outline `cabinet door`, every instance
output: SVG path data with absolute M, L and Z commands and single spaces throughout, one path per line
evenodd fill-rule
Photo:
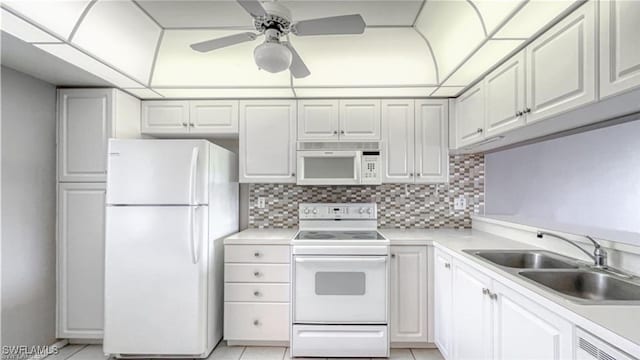
M 240 167 L 240 182 L 269 183 L 294 183 L 296 179 L 295 174 L 296 165 L 295 158 L 296 124 L 296 102 L 292 100 L 271 100 L 267 101 L 241 101 L 240 106 L 240 133 L 239 137 Z
M 490 137 L 501 133 L 524 125 L 525 121 L 525 117 L 524 112 L 526 108 L 525 103 L 525 52 L 522 51 L 506 62 L 495 70 L 484 79 L 484 84 L 486 99 L 485 136 Z
M 211 136 L 222 135 L 234 135 L 238 134 L 238 116 L 239 118 L 238 108 L 239 102 L 231 100 L 213 100 L 211 101 L 190 101 L 189 124 L 189 133 L 194 134 L 213 135 Z
M 187 134 L 189 131 L 189 101 L 142 101 L 142 108 L 141 131 L 143 134 L 156 135 L 172 135 Z
M 339 139 L 339 115 L 338 100 L 299 100 L 297 104 L 298 108 L 298 140 L 334 141 Z
M 58 180 L 62 182 L 102 182 L 106 180 L 108 138 L 112 136 L 113 100 L 113 89 L 60 89 L 58 95 Z
M 501 360 L 521 359 L 525 360 L 529 359 L 568 360 L 572 359 L 572 341 L 573 337 L 572 324 L 513 290 L 495 281 L 492 291 L 495 295 L 494 301 L 494 359 Z
M 475 359 L 492 359 L 492 306 L 488 291 L 491 286 L 491 279 L 471 268 L 454 260 L 453 269 L 453 358 L 458 360 Z
M 452 351 L 452 327 L 453 323 L 452 302 L 452 279 L 451 257 L 437 248 L 434 253 L 434 334 L 434 341 L 440 351 L 446 359 L 451 359 Z
M 638 26 L 640 22 L 640 2 L 624 0 L 600 0 L 600 94 L 601 98 L 625 91 L 633 88 L 640 87 L 640 49 L 638 37 L 640 30 Z
M 594 0 L 584 4 L 529 45 L 526 50 L 527 56 L 527 109 L 527 123 L 535 122 L 569 110 L 596 100 L 595 86 L 595 4 Z
M 382 116 L 383 162 L 383 183 L 413 183 L 415 179 L 414 172 L 414 124 L 415 126 L 414 100 L 386 100 L 382 101 Z
M 380 131 L 381 125 L 381 121 L 380 100 L 340 100 L 340 114 L 339 118 L 340 128 L 340 140 L 364 140 L 379 141 L 381 137 Z
M 449 117 L 447 100 L 416 100 L 415 109 L 415 159 L 416 183 L 427 183 L 448 182 L 448 121 Z
M 427 343 L 427 315 L 427 246 L 391 246 L 391 319 L 390 326 L 391 342 L 410 343 Z
M 485 100 L 483 84 L 479 84 L 470 89 L 456 99 L 456 146 L 460 148 L 484 139 L 484 133 Z
M 104 277 L 105 199 L 106 187 L 104 183 L 64 183 L 59 185 L 58 194 L 58 232 L 57 241 L 58 291 L 57 338 L 102 338 L 103 330 L 104 296 Z

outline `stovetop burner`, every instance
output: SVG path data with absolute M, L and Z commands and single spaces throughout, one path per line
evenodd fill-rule
M 321 231 L 300 231 L 294 240 L 386 240 L 376 231 L 349 231 L 327 230 Z

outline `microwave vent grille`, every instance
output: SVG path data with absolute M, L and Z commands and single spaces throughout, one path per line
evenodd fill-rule
M 374 151 L 376 150 L 380 150 L 381 147 L 379 142 L 298 142 L 298 150 L 364 150 L 362 151 L 370 150 Z

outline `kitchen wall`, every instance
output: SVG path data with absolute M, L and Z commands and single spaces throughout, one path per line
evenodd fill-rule
M 56 90 L 54 86 L 3 66 L 0 71 L 1 81 L 1 182 L 1 251 L 1 331 L 2 345 L 48 345 L 55 342 L 55 272 L 55 262 L 56 138 Z
M 640 114 L 637 120 L 486 155 L 486 215 L 527 225 L 536 226 L 577 234 L 588 234 L 610 240 L 640 245 L 640 213 L 638 209 L 640 202 Z
M 291 184 L 249 184 L 248 227 L 253 228 L 287 228 L 296 227 L 298 223 L 298 204 L 302 202 L 376 202 L 378 206 L 378 226 L 382 228 L 468 228 L 472 225 L 470 215 L 475 212 L 482 212 L 484 201 L 484 159 L 482 155 L 460 155 L 449 157 L 450 175 L 449 184 L 426 184 L 422 185 L 404 184 L 385 184 L 378 186 L 299 186 Z M 464 194 L 468 204 L 465 211 L 453 211 L 453 199 Z M 264 197 L 266 201 L 266 208 L 257 208 L 258 197 Z

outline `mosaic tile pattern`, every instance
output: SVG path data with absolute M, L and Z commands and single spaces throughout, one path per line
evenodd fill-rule
M 448 184 L 385 184 L 378 186 L 298 186 L 294 184 L 249 184 L 249 228 L 292 228 L 298 225 L 297 204 L 307 202 L 376 202 L 378 206 L 378 227 L 386 228 L 471 228 L 470 214 L 484 212 L 484 157 L 481 153 L 471 155 L 450 155 L 450 179 Z M 467 200 L 467 208 L 463 211 L 453 211 L 453 199 L 463 194 Z M 266 207 L 261 209 L 256 206 L 259 197 L 265 197 Z

